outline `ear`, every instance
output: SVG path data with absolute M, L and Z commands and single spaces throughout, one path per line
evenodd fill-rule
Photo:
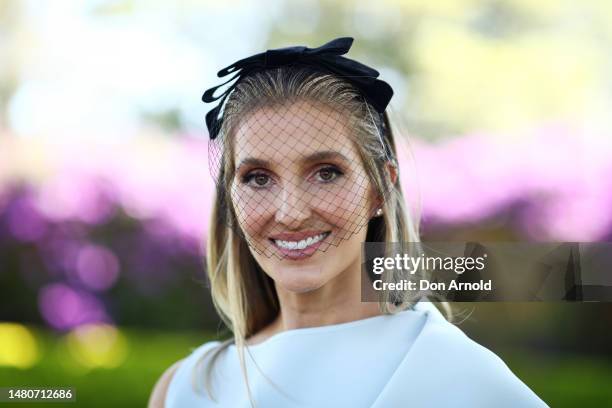
M 398 166 L 393 163 L 388 161 L 387 163 L 386 161 L 386 169 L 389 175 L 391 182 L 392 185 L 395 185 L 397 181 L 398 177 Z
M 394 163 L 390 162 L 386 162 L 385 167 L 390 179 L 392 185 L 396 184 L 398 177 L 398 168 Z M 371 210 L 373 215 L 377 209 L 382 207 L 383 203 L 383 198 L 378 195 L 373 200 L 374 204 Z

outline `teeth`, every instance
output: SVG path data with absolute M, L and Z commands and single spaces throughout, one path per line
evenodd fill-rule
M 296 249 L 300 250 L 305 248 L 318 242 L 325 238 L 327 234 L 323 233 L 316 236 L 310 237 L 306 239 L 298 241 L 292 241 L 274 240 L 277 245 L 282 248 L 287 249 L 295 250 Z

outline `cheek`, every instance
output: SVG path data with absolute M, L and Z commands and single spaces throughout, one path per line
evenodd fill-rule
M 339 187 L 322 191 L 315 195 L 320 198 L 315 201 L 320 212 L 326 215 L 330 220 L 334 220 L 334 224 L 343 229 L 351 230 L 358 225 L 362 224 L 367 216 L 368 202 L 367 197 L 368 191 L 368 185 L 364 183 L 348 182 Z
M 255 235 L 262 229 L 273 215 L 273 204 L 270 192 L 260 192 L 245 188 L 236 187 L 232 189 L 232 200 L 239 224 L 243 231 L 248 235 Z

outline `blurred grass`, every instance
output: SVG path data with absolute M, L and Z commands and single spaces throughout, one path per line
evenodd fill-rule
M 216 337 L 213 333 L 195 332 L 162 332 L 121 328 L 128 341 L 129 351 L 124 364 L 114 369 L 94 369 L 87 372 L 80 372 L 67 353 L 60 336 L 45 331 L 35 330 L 43 358 L 34 367 L 25 370 L 0 366 L 0 386 L 70 386 L 76 389 L 77 403 L 51 403 L 52 407 L 129 407 L 146 406 L 151 389 L 163 371 L 174 362 L 186 356 L 193 348 Z M 552 407 L 606 407 L 612 399 L 612 361 L 577 355 L 563 355 L 537 354 L 532 351 L 506 349 L 496 350 L 516 375 L 521 379 Z M 49 406 L 49 403 L 27 403 L 18 406 Z
M 532 350 L 527 351 L 513 350 L 495 351 L 502 358 L 514 373 L 551 407 L 609 407 L 612 402 L 612 357 L 605 358 L 593 356 L 574 355 L 554 353 L 537 353 Z
M 19 406 L 46 407 L 52 406 L 83 407 L 137 407 L 146 406 L 151 389 L 163 371 L 173 363 L 189 354 L 192 349 L 214 337 L 212 333 L 194 332 L 162 332 L 146 330 L 139 330 L 120 328 L 128 343 L 128 354 L 123 364 L 115 369 L 96 368 L 87 372 L 79 371 L 78 367 L 66 351 L 60 336 L 46 332 L 36 331 L 43 355 L 39 363 L 30 369 L 24 370 L 14 368 L 0 367 L 0 386 L 67 386 L 74 387 L 76 391 L 76 403 L 35 403 L 19 404 Z

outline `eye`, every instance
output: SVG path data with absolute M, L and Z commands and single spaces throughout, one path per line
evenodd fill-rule
M 271 182 L 271 178 L 267 174 L 259 172 L 251 172 L 242 177 L 242 183 L 247 184 L 255 188 L 263 188 L 268 187 Z
M 317 176 L 317 181 L 324 183 L 328 183 L 334 180 L 340 176 L 344 174 L 344 173 L 334 166 L 327 166 L 320 169 L 315 173 Z

